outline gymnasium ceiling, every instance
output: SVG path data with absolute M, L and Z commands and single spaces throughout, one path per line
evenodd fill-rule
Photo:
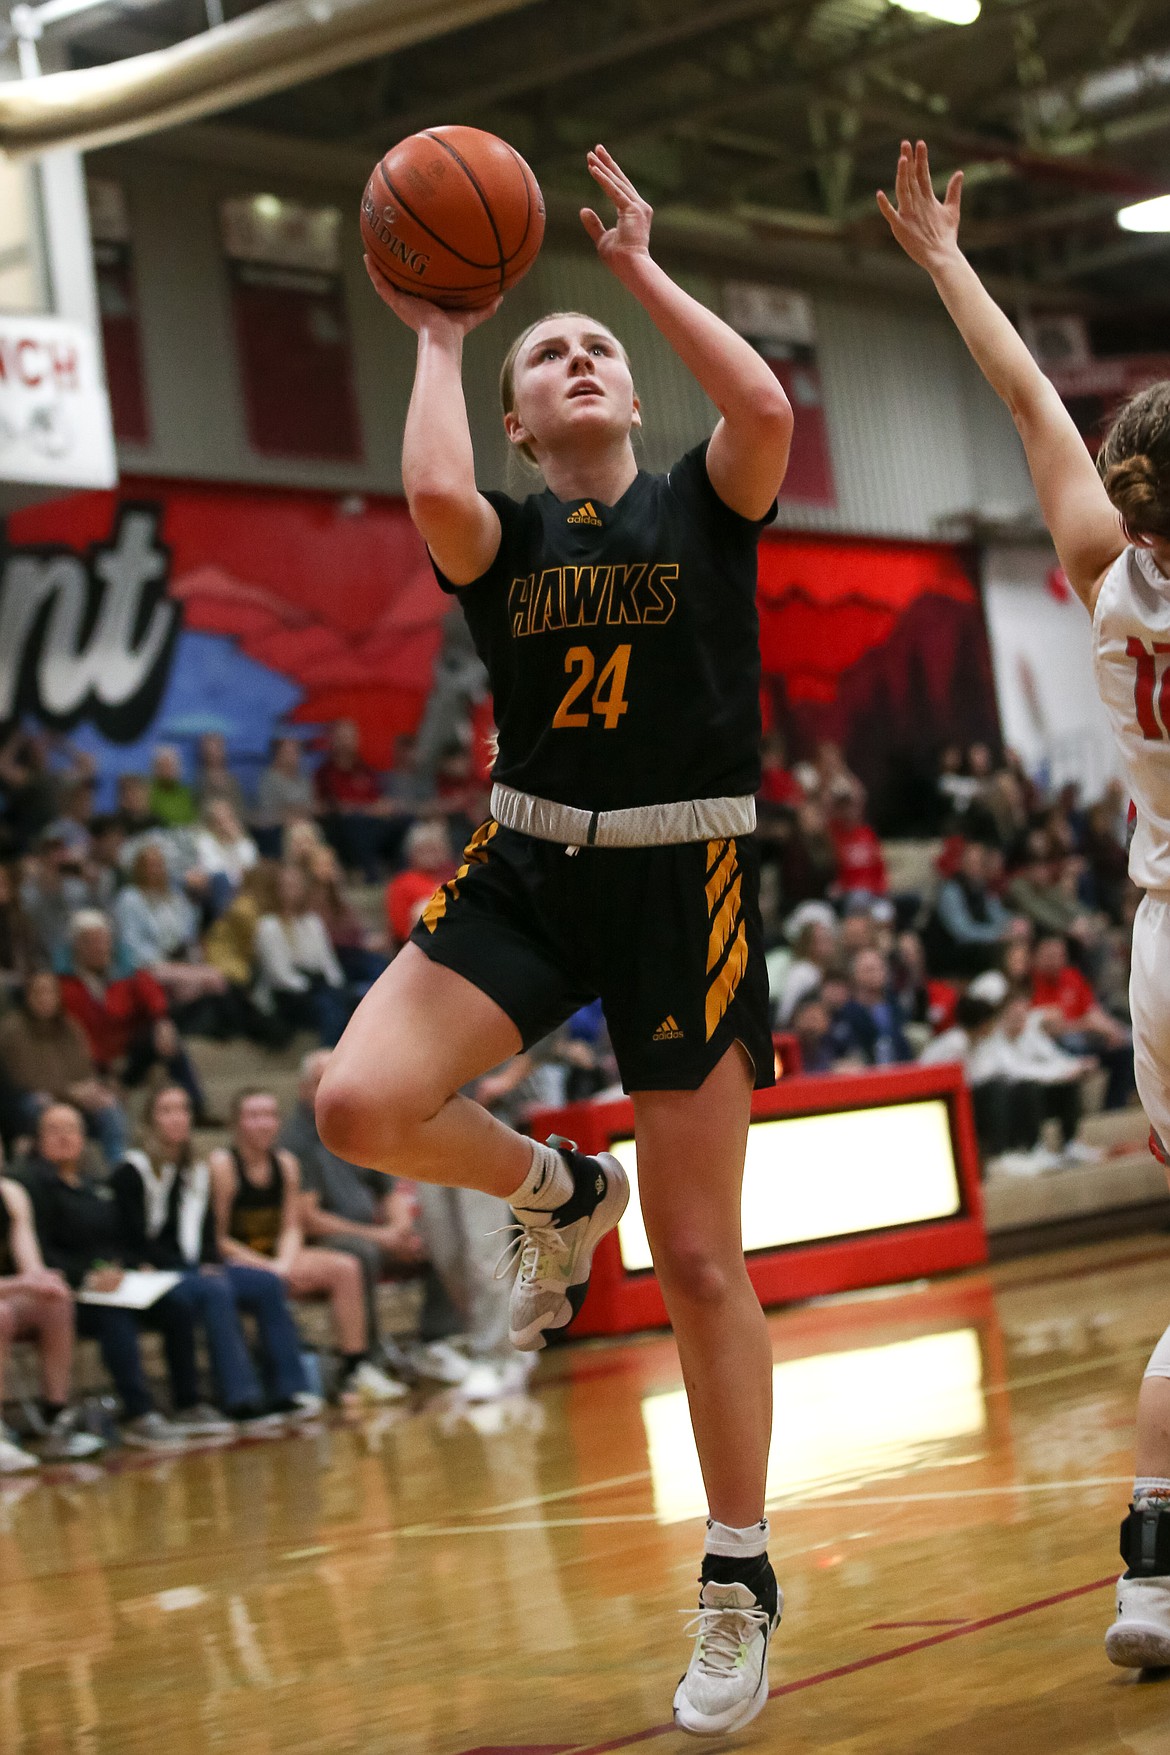
M 873 191 L 890 183 L 900 135 L 919 132 L 930 142 L 940 181 L 959 164 L 966 168 L 965 243 L 976 264 L 1003 286 L 1100 309 L 1152 307 L 1170 308 L 1170 235 L 1134 235 L 1118 229 L 1115 210 L 1127 201 L 1170 191 L 1170 0 L 985 0 L 978 21 L 962 28 L 929 20 L 883 0 L 521 0 L 515 9 L 384 58 L 348 68 L 217 117 L 214 124 L 264 137 L 270 149 L 290 138 L 357 168 L 415 127 L 445 121 L 471 122 L 503 134 L 527 156 L 545 188 L 553 218 L 566 223 L 588 192 L 582 154 L 599 138 L 621 159 L 672 236 L 747 250 L 795 241 L 826 247 L 843 262 L 894 249 L 874 211 Z M 214 0 L 129 0 L 81 15 L 63 27 L 72 65 L 90 65 L 155 48 L 205 29 Z M 250 8 L 223 0 L 229 18 Z

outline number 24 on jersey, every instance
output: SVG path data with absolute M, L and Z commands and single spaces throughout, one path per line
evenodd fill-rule
M 1126 654 L 1137 662 L 1134 690 L 1135 712 L 1143 738 L 1147 741 L 1170 741 L 1170 659 L 1164 663 L 1158 695 L 1158 713 L 1155 712 L 1155 692 L 1158 682 L 1158 658 L 1170 653 L 1170 642 L 1152 642 L 1152 649 L 1136 636 L 1129 636 L 1126 645 Z
M 592 716 L 600 717 L 606 730 L 615 730 L 628 709 L 625 693 L 632 646 L 628 643 L 619 645 L 597 674 L 597 658 L 588 646 L 574 646 L 566 653 L 564 667 L 571 680 L 553 718 L 553 727 L 560 729 L 586 728 Z

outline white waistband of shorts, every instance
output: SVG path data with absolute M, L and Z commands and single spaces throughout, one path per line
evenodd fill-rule
M 634 847 L 672 845 L 752 834 L 757 822 L 754 796 L 707 798 L 596 812 L 549 801 L 496 782 L 491 791 L 490 812 L 501 825 L 536 838 L 569 846 Z

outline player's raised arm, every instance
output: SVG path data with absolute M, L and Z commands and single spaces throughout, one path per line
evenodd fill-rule
M 767 513 L 786 473 L 793 426 L 792 408 L 776 377 L 755 349 L 717 316 L 679 287 L 648 253 L 652 211 L 606 149 L 600 145 L 588 155 L 588 168 L 601 190 L 612 200 L 617 211 L 615 224 L 608 228 L 592 209 L 582 209 L 582 220 L 604 263 L 643 306 L 663 336 L 718 409 L 721 417 L 708 446 L 707 467 L 712 484 L 724 503 L 745 517 L 756 519 Z
M 1124 533 L 1081 438 L 1053 385 L 1040 369 L 1005 313 L 996 305 L 958 245 L 962 172 L 953 175 L 942 203 L 933 192 L 926 143 L 903 141 L 896 176 L 896 206 L 880 191 L 877 203 L 901 247 L 929 276 L 984 376 L 1007 406 L 1021 437 L 1042 512 L 1071 585 L 1091 613 L 1102 575 L 1125 547 Z
M 404 430 L 402 467 L 404 488 L 412 518 L 442 572 L 456 585 L 468 584 L 486 571 L 498 552 L 501 532 L 498 515 L 476 487 L 474 458 L 461 375 L 464 336 L 494 313 L 500 301 L 475 310 L 450 310 L 398 292 L 367 255 L 366 269 L 379 296 L 418 337 L 414 385 Z

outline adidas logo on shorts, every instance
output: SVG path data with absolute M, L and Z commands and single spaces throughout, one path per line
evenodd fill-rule
M 585 501 L 568 515 L 566 522 L 570 525 L 587 525 L 602 527 L 603 522 L 596 512 L 592 502 Z
M 655 1031 L 651 1039 L 656 1042 L 683 1039 L 684 1033 L 672 1015 L 668 1015 Z

